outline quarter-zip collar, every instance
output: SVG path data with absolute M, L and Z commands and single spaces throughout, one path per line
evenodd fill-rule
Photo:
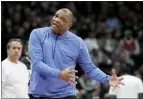
M 52 30 L 50 26 L 50 33 L 52 36 L 53 37 L 56 39 L 57 35 L 58 35 L 58 39 L 62 39 L 65 38 L 68 33 L 68 29 L 67 32 L 66 30 L 63 34 L 55 34 Z

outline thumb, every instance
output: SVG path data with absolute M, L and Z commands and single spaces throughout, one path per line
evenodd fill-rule
M 115 69 L 112 69 L 112 75 L 115 76 L 116 76 Z
M 74 68 L 74 66 L 71 66 L 66 68 L 69 70 L 75 69 Z

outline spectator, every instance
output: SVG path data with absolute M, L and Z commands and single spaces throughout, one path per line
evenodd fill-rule
M 132 32 L 131 30 L 126 30 L 125 33 L 124 39 L 120 41 L 120 51 L 123 52 L 125 57 L 124 56 L 125 60 L 124 61 L 132 66 L 136 65 L 135 64 L 133 60 L 130 56 L 133 55 L 138 55 L 140 53 L 140 49 L 138 41 L 134 38 L 133 39 Z
M 123 81 L 125 84 L 125 86 L 120 86 L 120 88 L 116 88 L 114 91 L 112 86 L 111 88 L 110 86 L 109 93 L 111 95 L 116 95 L 117 98 L 131 98 L 129 99 L 134 98 L 138 99 L 136 98 L 138 98 L 138 94 L 141 93 L 143 93 L 143 82 L 138 77 L 131 75 L 131 70 L 130 72 L 129 66 L 128 68 L 125 64 L 125 67 L 124 65 L 121 71 L 121 75 L 125 78 Z
M 7 53 L 8 55 L 6 59 L 2 61 L 2 98 L 18 98 L 16 99 L 23 98 L 28 98 L 28 73 L 27 69 L 25 65 L 19 61 L 20 55 L 21 57 L 22 47 L 23 47 L 22 43 L 20 39 L 10 39 L 8 43 L 7 44 Z
M 85 39 L 84 38 L 85 43 L 87 46 L 88 50 L 90 53 L 94 50 L 98 50 L 99 48 L 97 41 L 95 37 L 94 33 L 89 33 L 89 37 Z

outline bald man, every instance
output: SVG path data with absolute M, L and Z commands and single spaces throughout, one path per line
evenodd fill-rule
M 87 75 L 95 80 L 105 84 L 109 84 L 114 87 L 116 87 L 120 84 L 121 84 L 122 77 L 117 77 L 114 70 L 112 72 L 112 76 L 107 75 L 94 65 L 91 60 L 86 46 L 81 38 L 77 36 L 73 33 L 68 30 L 72 25 L 72 19 L 73 15 L 71 11 L 70 10 L 66 8 L 62 8 L 55 13 L 51 22 L 51 26 L 42 28 L 35 29 L 31 32 L 29 42 L 29 53 L 31 58 L 32 68 L 32 72 L 30 81 L 29 94 L 30 98 L 33 99 L 76 99 L 76 83 L 75 79 L 79 78 L 74 74 L 78 72 L 75 69 L 76 63 L 78 63 Z

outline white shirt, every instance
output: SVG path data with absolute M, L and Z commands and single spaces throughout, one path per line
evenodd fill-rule
M 109 92 L 110 95 L 116 95 L 117 98 L 131 98 L 129 99 L 134 98 L 138 98 L 138 93 L 143 93 L 143 84 L 142 80 L 137 77 L 130 75 L 123 75 L 124 79 L 122 82 L 126 85 L 122 86 L 121 84 L 120 88 L 117 88 L 113 91 L 112 92 L 113 88 L 114 87 L 110 87 Z
M 2 98 L 28 98 L 28 71 L 25 65 L 19 61 L 17 64 L 9 61 L 10 60 L 6 59 L 2 61 Z
M 89 51 L 90 52 L 94 49 L 99 49 L 99 47 L 96 39 L 87 38 L 83 41 L 85 41 L 85 45 L 86 44 Z

